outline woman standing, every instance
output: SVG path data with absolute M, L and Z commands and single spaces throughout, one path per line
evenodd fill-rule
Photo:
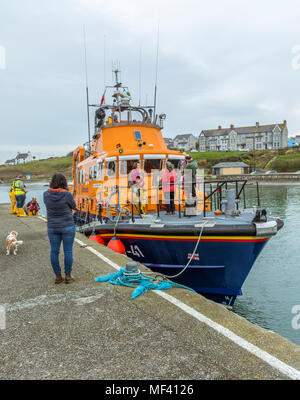
M 59 172 L 53 175 L 50 184 L 50 188 L 42 195 L 47 209 L 47 230 L 51 248 L 50 255 L 51 265 L 56 276 L 55 283 L 58 284 L 64 281 L 66 283 L 71 283 L 75 279 L 71 276 L 73 260 L 73 244 L 75 236 L 75 226 L 72 211 L 76 209 L 76 204 L 71 193 L 68 190 L 67 182 L 65 176 Z M 63 241 L 65 275 L 65 279 L 62 278 L 59 262 L 59 255 L 61 243 Z
M 161 179 L 165 201 L 166 211 L 166 215 L 175 214 L 175 206 L 174 202 L 175 190 L 175 185 L 177 181 L 177 175 L 174 169 L 173 170 L 173 166 L 168 160 L 166 163 L 166 168 L 163 174 Z

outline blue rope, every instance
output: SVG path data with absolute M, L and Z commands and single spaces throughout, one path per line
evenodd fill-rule
M 151 277 L 144 274 L 138 270 L 137 272 L 128 272 L 125 268 L 121 268 L 117 273 L 109 274 L 105 276 L 100 276 L 95 278 L 95 282 L 109 282 L 110 284 L 131 287 L 136 287 L 132 294 L 131 299 L 135 298 L 142 294 L 146 293 L 149 289 L 154 290 L 163 290 L 170 289 L 173 287 L 177 287 L 186 289 L 195 292 L 194 290 L 186 286 L 173 282 L 163 280 Z

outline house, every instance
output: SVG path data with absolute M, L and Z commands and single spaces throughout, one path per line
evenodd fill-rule
M 195 148 L 196 147 L 197 139 L 193 134 L 182 134 L 176 136 L 173 143 L 174 143 L 174 148 L 178 149 L 179 150 L 183 149 L 184 150 L 191 150 Z
M 242 162 L 222 162 L 217 164 L 212 167 L 212 175 L 237 175 L 248 174 L 249 172 L 249 165 Z
M 216 151 L 244 151 L 270 149 L 276 149 L 283 148 L 288 146 L 288 133 L 286 119 L 282 123 L 278 123 L 266 125 L 260 125 L 258 121 L 254 126 L 242 127 L 236 127 L 232 124 L 229 128 L 223 128 L 219 125 L 217 129 L 206 130 L 202 130 L 199 136 L 199 152 Z
M 172 148 L 174 147 L 173 139 L 171 138 L 164 138 L 164 140 L 166 144 L 167 148 L 171 149 Z
M 296 135 L 295 138 L 296 145 L 300 145 L 300 135 Z
M 20 164 L 21 162 L 25 163 L 27 161 L 31 161 L 31 154 L 29 150 L 27 153 L 20 153 L 19 151 L 15 159 L 17 164 Z
M 5 161 L 5 165 L 15 165 L 16 160 L 14 159 L 16 158 Z
M 288 140 L 288 147 L 295 147 L 297 146 L 296 141 L 294 137 L 290 137 Z

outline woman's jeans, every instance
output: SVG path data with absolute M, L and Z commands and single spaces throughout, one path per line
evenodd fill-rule
M 51 249 L 50 254 L 50 258 L 52 267 L 55 274 L 61 274 L 61 271 L 59 263 L 59 254 L 61 243 L 63 241 L 64 257 L 64 265 L 66 274 L 70 274 L 72 270 L 73 258 L 73 246 L 75 235 L 75 225 L 61 228 L 48 228 L 48 235 L 50 242 Z

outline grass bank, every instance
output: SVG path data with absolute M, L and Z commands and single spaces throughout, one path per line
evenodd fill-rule
M 300 170 L 300 148 L 288 148 L 276 150 L 264 150 L 244 152 L 207 152 L 189 153 L 198 163 L 200 167 L 205 169 L 207 173 L 211 173 L 211 168 L 216 164 L 220 162 L 243 162 L 249 165 L 252 169 L 275 170 L 279 172 L 295 172 Z
M 10 180 L 19 174 L 25 175 L 26 174 L 30 174 L 32 180 L 48 179 L 56 172 L 60 172 L 64 174 L 68 178 L 70 178 L 72 173 L 72 157 L 58 157 L 56 158 L 51 158 L 29 162 L 24 164 L 13 165 L 7 166 L 0 166 L 0 180 L 5 182 Z

